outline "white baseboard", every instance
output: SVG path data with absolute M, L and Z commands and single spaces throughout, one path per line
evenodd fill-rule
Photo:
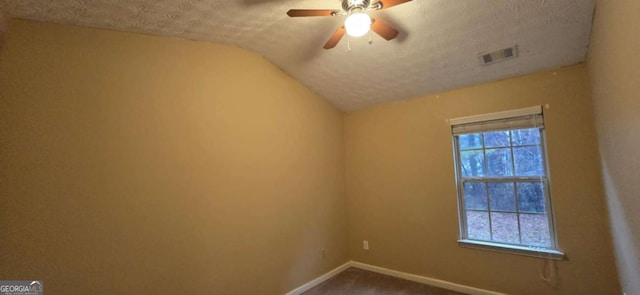
M 454 283 L 442 280 L 421 276 L 402 272 L 381 267 L 371 265 L 359 262 L 351 261 L 350 266 L 353 267 L 399 278 L 424 284 L 445 289 L 473 295 L 505 295 L 507 294 L 482 289 Z
M 299 295 L 320 284 L 338 274 L 351 267 L 353 267 L 386 275 L 437 287 L 472 295 L 505 295 L 507 294 L 482 289 L 454 283 L 442 280 L 416 275 L 376 266 L 354 261 L 350 261 L 324 274 L 285 294 L 286 295 Z
M 352 261 L 350 261 L 314 279 L 295 289 L 285 294 L 286 295 L 299 295 L 316 286 L 349 268 L 351 265 Z

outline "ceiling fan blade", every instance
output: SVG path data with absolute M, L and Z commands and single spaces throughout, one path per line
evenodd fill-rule
M 372 30 L 383 38 L 388 41 L 394 39 L 399 33 L 398 31 L 389 25 L 377 19 L 373 19 L 373 23 L 371 25 L 371 30 Z
M 318 16 L 334 16 L 336 12 L 332 10 L 317 10 L 297 9 L 292 9 L 287 12 L 287 16 L 294 17 L 299 17 Z
M 344 26 L 341 27 L 336 30 L 336 31 L 323 47 L 325 49 L 330 49 L 335 47 L 343 36 L 344 36 L 345 32 L 346 32 Z
M 379 9 L 384 9 L 392 7 L 398 5 L 406 3 L 411 1 L 413 0 L 379 0 L 380 5 L 381 3 L 381 8 Z

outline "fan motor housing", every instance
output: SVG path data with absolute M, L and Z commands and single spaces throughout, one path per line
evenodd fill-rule
M 363 10 L 369 7 L 370 3 L 370 0 L 343 0 L 342 5 L 342 7 L 346 12 L 350 12 L 355 9 L 359 9 Z

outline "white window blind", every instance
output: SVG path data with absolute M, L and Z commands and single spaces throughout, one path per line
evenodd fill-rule
M 449 121 L 454 135 L 470 133 L 474 133 L 501 130 L 536 128 L 544 128 L 544 122 L 541 105 L 533 107 L 494 113 L 451 119 Z

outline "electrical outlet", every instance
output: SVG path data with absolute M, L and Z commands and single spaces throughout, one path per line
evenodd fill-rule
M 363 249 L 365 250 L 369 250 L 369 242 L 367 240 L 363 240 Z

